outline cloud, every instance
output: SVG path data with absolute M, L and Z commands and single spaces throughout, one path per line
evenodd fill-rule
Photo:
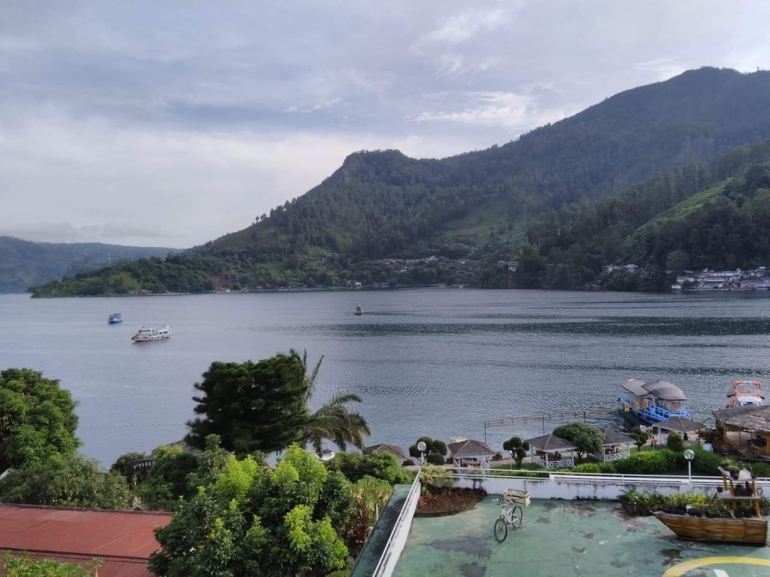
M 158 239 L 156 244 L 161 245 L 166 241 L 175 238 L 168 232 L 152 226 L 137 226 L 129 223 L 109 222 L 102 225 L 96 225 L 76 226 L 69 222 L 28 222 L 24 224 L 0 226 L 0 236 L 12 236 L 26 240 L 38 242 L 64 242 L 69 243 L 102 241 L 106 242 L 135 241 L 139 239 Z
M 433 44 L 454 45 L 466 42 L 480 34 L 492 32 L 509 22 L 511 15 L 502 9 L 483 9 L 475 11 L 466 11 L 446 19 L 437 27 L 417 38 L 411 47 L 414 51 L 420 52 L 428 46 Z
M 687 70 L 687 67 L 682 64 L 676 57 L 668 57 L 645 62 L 635 63 L 633 66 L 635 70 L 646 72 L 651 72 L 655 75 L 657 80 L 663 81 L 678 75 Z

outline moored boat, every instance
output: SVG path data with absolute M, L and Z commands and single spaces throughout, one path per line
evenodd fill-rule
M 362 305 L 358 305 L 355 307 L 354 314 L 357 316 L 362 316 L 364 312 L 363 306 Z
M 133 343 L 136 344 L 166 339 L 170 338 L 171 334 L 170 326 L 167 325 L 155 328 L 142 327 L 132 338 Z
M 731 408 L 749 406 L 762 406 L 764 403 L 764 397 L 760 381 L 734 381 L 727 395 L 728 399 L 727 408 Z
M 646 382 L 629 377 L 626 382 L 622 384 L 621 395 L 618 399 L 622 410 L 625 415 L 644 424 L 649 425 L 676 417 L 681 417 L 688 420 L 692 419 L 685 406 L 687 398 L 680 388 L 668 382 L 659 380 Z
M 123 322 L 123 317 L 121 313 L 114 313 L 109 315 L 108 320 L 108 324 L 119 324 Z

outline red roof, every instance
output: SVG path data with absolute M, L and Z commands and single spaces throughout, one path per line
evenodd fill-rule
M 113 511 L 21 505 L 0 504 L 0 550 L 27 551 L 37 558 L 44 558 L 67 562 L 86 562 L 96 557 L 101 558 L 103 562 L 98 571 L 100 577 L 129 577 L 151 575 L 146 566 L 149 555 L 160 547 L 153 533 L 155 527 L 167 525 L 171 519 L 171 513 L 124 511 Z

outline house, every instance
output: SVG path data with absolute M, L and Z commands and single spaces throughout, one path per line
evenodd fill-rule
M 762 454 L 770 456 L 770 404 L 761 406 L 746 406 L 722 409 L 714 412 L 717 428 L 722 434 L 722 441 L 729 447 L 741 450 L 750 448 Z
M 153 577 L 147 566 L 150 555 L 160 547 L 154 535 L 154 528 L 168 525 L 172 517 L 170 513 L 134 511 L 97 510 L 73 508 L 7 504 L 0 504 L 0 560 L 6 551 L 16 554 L 26 552 L 36 559 L 48 559 L 60 562 L 85 564 L 96 558 L 103 560 L 97 571 L 100 577 Z

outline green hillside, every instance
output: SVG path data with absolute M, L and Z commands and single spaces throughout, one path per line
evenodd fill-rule
M 111 262 L 140 259 L 156 256 L 166 256 L 170 249 L 150 247 L 132 247 L 94 243 L 59 244 L 53 243 L 37 243 L 0 235 L 0 293 L 19 292 L 26 292 L 30 287 L 82 271 L 96 271 Z
M 690 195 L 714 184 L 699 161 L 706 161 L 731 148 L 770 139 L 770 72 L 743 73 L 704 67 L 664 82 L 625 91 L 568 119 L 535 130 L 508 144 L 440 160 L 416 160 L 394 150 L 350 154 L 339 169 L 311 191 L 270 211 L 244 230 L 224 236 L 171 261 L 131 263 L 40 288 L 35 295 L 98 294 L 137 290 L 201 291 L 217 287 L 242 288 L 297 286 L 343 286 L 350 282 L 402 285 L 443 283 L 489 286 L 576 286 L 599 266 L 626 255 L 617 251 L 629 233 L 629 220 L 609 230 L 599 253 L 573 250 L 570 260 L 580 272 L 568 274 L 569 282 L 526 277 L 518 280 L 490 269 L 497 260 L 533 254 L 535 267 L 561 263 L 550 251 L 569 249 L 560 237 L 554 245 L 538 222 L 564 207 L 612 196 L 671 168 L 668 179 L 684 179 L 679 187 Z M 686 197 L 679 191 L 673 195 L 664 187 L 644 208 L 634 229 Z M 436 255 L 440 260 L 403 264 L 383 264 L 383 259 L 423 259 Z

